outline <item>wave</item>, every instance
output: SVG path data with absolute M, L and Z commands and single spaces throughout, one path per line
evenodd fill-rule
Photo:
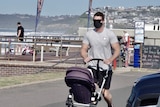
M 25 32 L 24 35 L 27 36 L 60 36 L 64 34 L 62 33 L 48 32 L 35 32 L 37 33 L 33 32 Z M 0 32 L 0 36 L 16 36 L 17 32 Z
M 24 35 L 27 36 L 55 36 L 53 35 L 59 36 L 57 35 L 62 35 L 65 33 L 59 32 L 43 32 L 45 31 L 39 32 L 34 32 L 33 29 L 25 29 Z M 16 36 L 17 34 L 17 29 L 13 28 L 0 28 L 0 36 Z

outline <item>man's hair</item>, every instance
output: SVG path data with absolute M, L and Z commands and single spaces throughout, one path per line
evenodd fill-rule
M 16 23 L 19 25 L 22 23 L 18 22 Z
M 104 20 L 104 16 L 105 17 L 103 13 L 101 12 L 97 12 L 94 14 L 94 18 L 96 16 L 101 16 L 102 18 L 102 20 Z

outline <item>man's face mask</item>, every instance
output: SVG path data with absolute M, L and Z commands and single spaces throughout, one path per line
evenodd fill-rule
M 100 28 L 102 25 L 101 20 L 93 20 L 94 24 L 95 29 L 96 28 Z

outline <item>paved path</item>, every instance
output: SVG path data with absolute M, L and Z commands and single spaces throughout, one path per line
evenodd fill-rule
M 55 81 L 40 83 L 34 84 L 16 87 L 13 88 L 3 89 L 0 90 L 0 107 L 63 107 L 65 106 L 65 102 L 67 97 L 69 88 L 66 85 L 63 79 Z M 115 105 L 115 107 L 125 107 L 126 102 L 131 90 L 131 88 L 135 79 L 143 75 L 145 75 L 150 73 L 152 72 L 129 72 L 125 71 L 127 72 L 115 73 L 114 73 L 113 77 L 113 81 L 111 87 L 111 92 L 113 96 L 113 101 Z M 106 104 L 102 98 L 102 101 L 99 102 L 98 107 L 102 107 L 106 106 Z
M 1 89 L 0 92 L 0 107 L 64 107 L 68 92 L 69 88 L 66 85 L 63 79 L 62 80 L 47 82 L 20 86 L 11 88 Z M 158 70 L 155 70 L 140 68 L 126 67 L 128 68 L 117 68 L 115 71 L 113 78 L 113 82 L 111 88 L 111 92 L 113 96 L 113 101 L 115 105 L 115 107 L 125 107 L 126 102 L 131 90 L 131 88 L 135 79 L 143 75 L 151 73 L 156 71 Z M 0 60 L 0 64 L 13 64 L 32 65 L 42 65 L 51 66 L 55 65 L 60 67 L 63 66 L 69 67 L 74 65 L 76 64 L 70 63 L 60 63 L 57 65 L 56 59 L 53 59 L 42 62 L 38 61 L 35 62 L 20 60 L 19 61 L 13 60 L 9 61 L 5 60 Z M 106 106 L 106 104 L 103 99 L 98 105 L 98 107 L 102 107 Z M 74 62 L 74 60 L 71 61 Z

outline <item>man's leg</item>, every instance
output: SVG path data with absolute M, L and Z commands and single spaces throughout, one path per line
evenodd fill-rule
M 18 44 L 17 47 L 17 54 L 20 55 L 21 55 L 22 51 L 22 48 L 20 44 Z
M 19 55 L 19 45 L 16 45 L 15 54 L 18 55 Z
M 113 74 L 112 70 L 108 72 L 108 78 L 107 76 L 106 81 L 103 88 L 102 93 L 104 98 L 108 105 L 108 107 L 113 107 L 112 100 L 112 96 L 110 92 L 109 91 L 111 83 L 112 78 L 112 74 Z
M 108 107 L 113 107 L 112 104 L 112 96 L 109 91 L 108 89 L 103 89 L 103 96 L 108 105 Z

